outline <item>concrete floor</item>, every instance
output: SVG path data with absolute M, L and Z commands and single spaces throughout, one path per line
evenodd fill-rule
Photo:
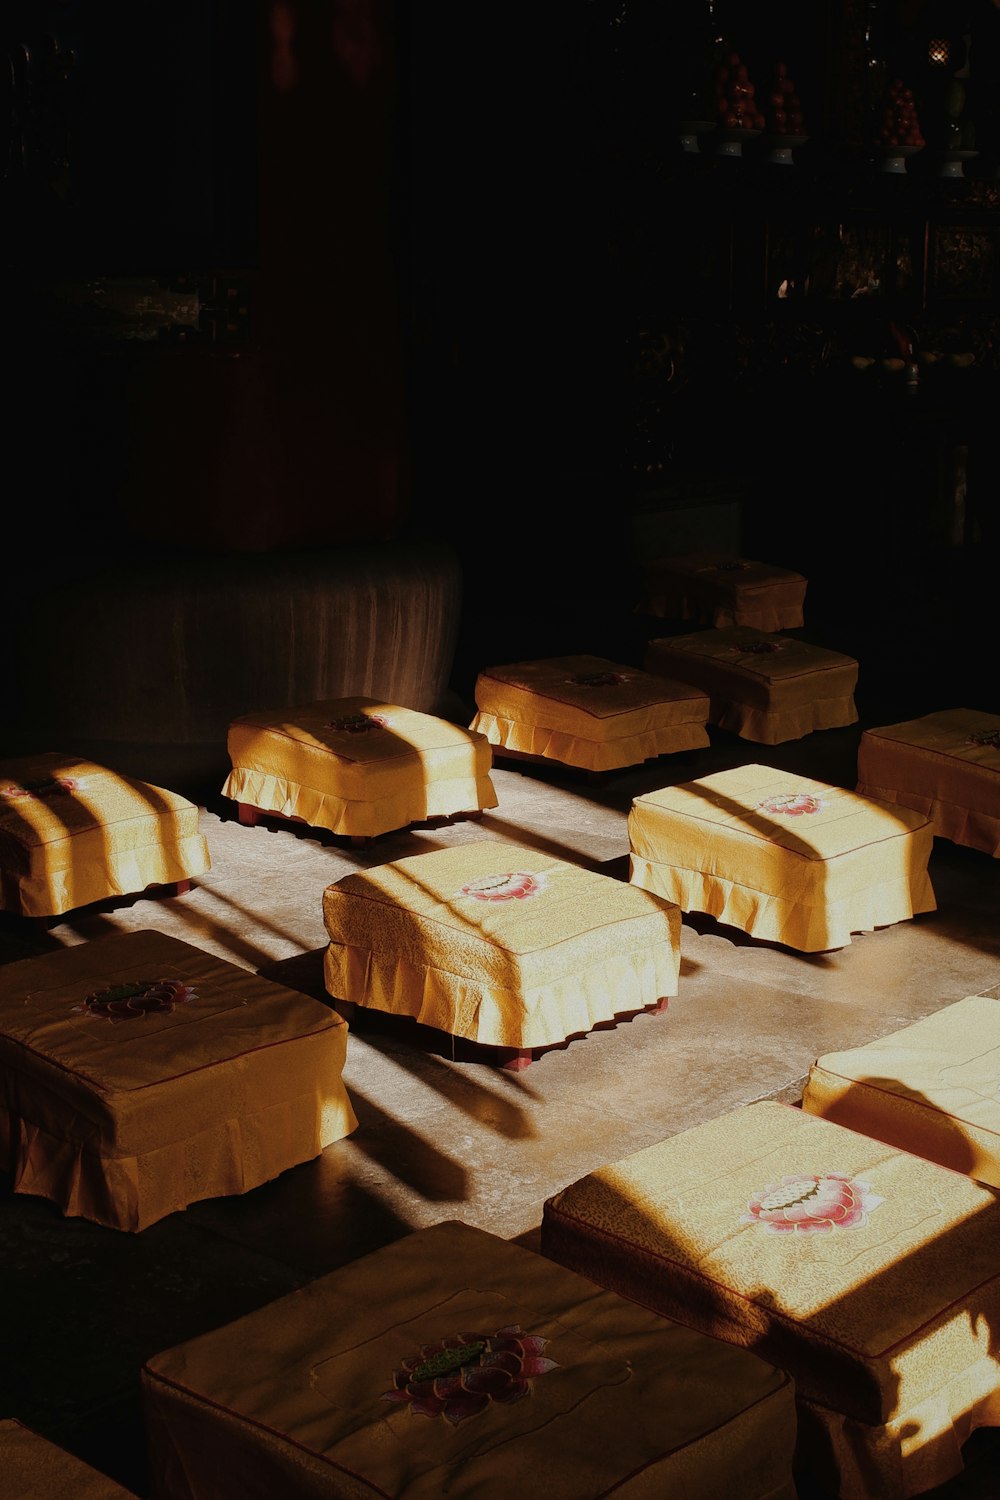
M 766 1097 L 796 1101 L 813 1058 L 827 1050 L 860 1044 L 976 992 L 1000 991 L 1000 861 L 938 840 L 930 864 L 938 911 L 855 939 L 842 951 L 801 955 L 693 916 L 683 920 L 680 992 L 664 1014 L 643 1013 L 544 1053 L 520 1074 L 503 1071 L 444 1036 L 384 1017 L 368 1017 L 350 1032 L 345 1077 L 361 1125 L 355 1134 L 245 1197 L 201 1202 L 133 1237 L 64 1217 L 49 1203 L 0 1188 L 0 1250 L 7 1294 L 1 1409 L 86 1459 L 140 1496 L 148 1493 L 137 1374 L 146 1356 L 244 1313 L 413 1229 L 454 1217 L 535 1248 L 544 1199 L 593 1168 L 737 1106 Z M 225 799 L 206 794 L 201 818 L 213 868 L 183 897 L 105 902 L 38 932 L 10 916 L 0 918 L 0 957 L 6 962 L 57 945 L 98 942 L 113 932 L 152 927 L 327 1001 L 322 982 L 324 887 L 353 869 L 475 838 L 524 844 L 627 879 L 626 814 L 635 794 L 752 759 L 850 785 L 861 725 L 768 749 L 713 730 L 711 749 L 618 774 L 597 787 L 575 772 L 498 764 L 493 773 L 500 806 L 482 818 L 392 833 L 361 851 L 323 833 L 269 822 L 244 828 Z M 973 1438 L 966 1475 L 935 1494 L 979 1500 L 1000 1495 L 1000 1432 Z

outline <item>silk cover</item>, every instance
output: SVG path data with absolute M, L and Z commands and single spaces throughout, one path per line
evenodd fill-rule
M 492 808 L 499 802 L 490 776 L 492 752 L 485 736 L 440 718 L 368 697 L 356 696 L 247 715 L 232 722 L 227 736 L 232 770 L 221 790 L 224 796 L 346 836 L 371 837 L 424 819 Z
M 961 708 L 937 712 L 898 724 L 865 730 L 859 742 L 857 791 L 918 810 L 931 818 L 936 835 L 1000 858 L 1000 715 Z
M 543 1207 L 542 1249 L 560 1263 L 669 1317 L 755 1352 L 793 1375 L 799 1400 L 800 1457 L 840 1500 L 898 1500 L 944 1482 L 962 1469 L 960 1447 L 974 1427 L 1000 1423 L 1000 1265 L 1000 1202 L 993 1192 L 965 1177 L 788 1105 L 763 1102 L 743 1107 L 607 1166 L 558 1191 Z
M 5 1494 L 17 1500 L 54 1500 L 58 1496 L 69 1500 L 136 1500 L 132 1494 L 110 1478 L 14 1419 L 2 1419 L 0 1423 L 0 1484 Z
M 689 683 L 710 696 L 709 722 L 740 737 L 764 744 L 776 744 L 802 737 L 814 731 L 854 724 L 858 718 L 854 697 L 859 669 L 855 659 L 792 637 L 742 627 L 704 631 L 652 640 L 647 645 L 644 666 L 648 671 Z
M 148 886 L 172 884 L 201 874 L 211 868 L 207 842 L 199 830 L 199 808 L 179 794 L 108 769 L 89 761 L 55 752 L 0 761 L 0 907 L 36 917 L 57 915 L 109 897 L 140 892 Z
M 805 951 L 820 951 L 849 944 L 852 932 L 872 930 L 937 908 L 928 868 L 934 833 L 927 818 L 909 809 L 880 802 L 816 780 L 752 763 L 634 798 L 627 820 L 630 848 L 630 882 L 690 911 L 701 911 L 757 937 Z
M 474 692 L 477 710 L 470 727 L 485 734 L 492 745 L 593 771 L 618 769 L 669 754 L 709 746 L 706 723 L 710 706 L 706 694 L 690 686 L 596 656 L 575 655 L 496 666 L 478 674 Z
M 79 1215 L 117 1229 L 137 1231 L 201 1198 L 247 1192 L 356 1129 L 357 1122 L 341 1076 L 346 1053 L 347 1024 L 324 1005 L 164 934 L 140 929 L 0 967 L 0 1163 L 13 1174 L 14 1191 L 51 1198 L 66 1215 Z M 102 992 L 117 985 L 147 986 L 151 980 L 161 988 L 102 1007 Z
M 495 841 L 477 841 L 414 856 L 344 876 L 324 891 L 323 914 L 330 941 L 325 958 L 325 987 L 336 998 L 415 1019 L 448 1033 L 484 1044 L 521 1048 L 551 1044 L 677 993 L 681 920 L 678 906 L 658 896 L 529 848 Z
M 511 1491 L 527 1500 L 570 1500 L 612 1494 L 628 1500 L 739 1495 L 741 1500 L 795 1500 L 790 1468 L 796 1419 L 789 1378 L 754 1356 L 662 1319 L 529 1251 L 462 1223 L 446 1222 L 404 1237 L 221 1329 L 154 1356 L 142 1372 L 143 1396 L 158 1500 L 228 1500 L 233 1494 L 319 1500 L 356 1500 L 377 1495 L 402 1500 L 474 1500 Z M 409 1401 L 384 1399 L 402 1362 L 425 1347 L 513 1327 L 541 1348 L 519 1400 L 504 1400 L 503 1374 L 496 1374 L 496 1399 L 455 1421 L 415 1411 Z
M 802 1100 L 805 1109 L 1000 1188 L 1000 1000 L 972 995 L 928 1017 L 859 1048 L 822 1055 L 811 1068 Z
M 643 612 L 654 616 L 701 621 L 716 628 L 749 627 L 768 632 L 800 628 L 804 625 L 804 603 L 808 580 L 798 572 L 727 553 L 704 551 L 696 553 L 655 559 L 643 568 L 645 589 Z

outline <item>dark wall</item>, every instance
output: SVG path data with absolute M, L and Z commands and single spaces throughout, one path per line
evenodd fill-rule
M 398 534 L 407 506 L 397 273 L 390 240 L 395 164 L 395 51 L 390 7 L 377 3 L 223 0 L 69 1 L 9 7 L 1 32 L 11 66 L 9 170 L 4 179 L 4 314 L 14 393 L 6 411 L 8 457 L 33 505 L 14 519 L 30 535 L 39 513 L 66 506 L 93 548 L 202 547 L 256 551 L 377 539 Z

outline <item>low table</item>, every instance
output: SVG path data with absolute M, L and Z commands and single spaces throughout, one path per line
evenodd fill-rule
M 600 1169 L 559 1191 L 543 1206 L 542 1251 L 561 1264 L 667 1317 L 737 1346 L 750 1347 L 795 1379 L 799 1420 L 797 1468 L 803 1476 L 845 1500 L 901 1500 L 947 1481 L 962 1470 L 961 1447 L 975 1427 L 1000 1425 L 1000 1369 L 996 1357 L 996 1331 L 1000 1324 L 1000 1204 L 995 1193 L 972 1180 L 788 1105 L 760 1102 L 740 1108 Z
M 617 880 L 528 848 L 488 839 L 411 856 L 340 878 L 323 892 L 323 915 L 330 940 L 325 957 L 325 984 L 337 1002 L 409 1017 L 451 1035 L 494 1048 L 515 1049 L 509 1065 L 527 1067 L 534 1049 L 556 1044 L 624 1014 L 659 1005 L 677 993 L 681 915 L 676 905 Z
M 971 995 L 926 1018 L 858 1048 L 822 1055 L 811 1067 L 803 1097 L 804 1109 L 1000 1188 L 1000 1091 L 997 1084 L 1000 1053 L 1000 999 Z
M 678 904 L 683 911 L 703 912 L 751 935 L 811 953 L 850 944 L 851 934 L 893 924 L 937 907 L 928 871 L 934 833 L 927 818 L 907 808 L 888 805 L 841 788 L 762 765 L 750 764 L 635 797 L 628 816 L 631 882 Z
M 179 794 L 111 770 L 85 759 L 52 752 L 0 761 L 0 909 L 46 919 L 107 898 L 138 893 L 151 886 L 186 888 L 187 882 L 211 868 L 207 842 L 199 830 L 199 808 Z
M 961 708 L 941 711 L 901 723 L 866 730 L 860 739 L 858 755 L 858 791 L 918 810 L 930 817 L 936 835 L 1000 858 L 1000 715 Z
M 357 696 L 244 715 L 232 722 L 227 736 L 232 768 L 221 793 L 239 802 L 241 822 L 253 823 L 261 810 L 361 841 L 427 819 L 481 811 L 498 805 L 490 774 L 492 753 L 485 736 L 440 718 L 372 698 Z
M 798 572 L 725 552 L 702 551 L 695 553 L 656 558 L 643 566 L 645 592 L 641 612 L 656 617 L 699 621 L 715 628 L 748 627 L 768 632 L 800 628 L 804 625 L 804 603 L 808 580 Z
M 358 1124 L 341 1078 L 348 1030 L 342 1019 L 321 1003 L 159 932 L 140 930 L 98 939 L 0 967 L 0 1166 L 12 1173 L 14 1191 L 48 1197 L 67 1216 L 82 1216 L 118 1230 L 138 1231 L 199 1199 L 243 1193 L 312 1158 Z
M 161 1500 L 218 1500 L 222 1495 L 267 1494 L 286 1500 L 360 1500 L 364 1496 L 411 1500 L 475 1500 L 511 1493 L 529 1500 L 551 1500 L 551 1496 L 739 1496 L 741 1500 L 793 1500 L 794 1399 L 789 1378 L 754 1355 L 657 1317 L 534 1253 L 465 1224 L 447 1221 L 397 1240 L 230 1324 L 152 1357 L 141 1372 L 151 1471 Z
M 854 698 L 859 668 L 854 658 L 790 637 L 741 627 L 701 631 L 653 640 L 647 643 L 644 665 L 648 671 L 687 683 L 710 696 L 709 722 L 748 740 L 771 745 L 803 737 L 814 731 L 850 725 L 859 719 Z
M 474 692 L 477 711 L 471 722 L 500 752 L 562 763 L 596 773 L 625 768 L 662 755 L 701 749 L 710 744 L 706 728 L 709 706 L 706 694 L 690 686 L 597 656 L 575 655 L 495 666 L 479 673 Z
M 13 1500 L 48 1500 L 63 1496 L 67 1500 L 135 1500 L 134 1494 L 88 1464 L 13 1419 L 0 1420 L 0 1487 Z

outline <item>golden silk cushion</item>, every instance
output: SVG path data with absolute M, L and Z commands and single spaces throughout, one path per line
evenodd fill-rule
M 707 695 L 686 683 L 671 681 L 627 665 L 593 655 L 572 655 L 496 666 L 479 673 L 475 687 L 476 712 L 471 726 L 487 735 L 493 745 L 597 771 L 623 767 L 665 754 L 705 747 L 710 743 L 705 728 L 709 707 Z
M 211 867 L 207 843 L 199 829 L 199 808 L 177 793 L 119 773 L 88 760 L 54 752 L 0 761 L 0 871 L 3 875 L 1 904 L 31 916 L 55 915 L 111 896 L 136 893 L 151 885 L 172 884 L 202 874 Z
M 936 907 L 927 868 L 934 834 L 926 817 L 817 780 L 757 764 L 749 764 L 635 797 L 627 821 L 630 849 L 630 881 L 690 910 L 702 911 L 760 937 L 812 952 L 850 942 L 850 933 L 890 924 Z
M 542 1251 L 571 1269 L 707 1334 L 753 1350 L 794 1376 L 806 1455 L 836 1494 L 891 1496 L 915 1494 L 962 1468 L 958 1443 L 945 1441 L 952 1429 L 1000 1422 L 1000 1364 L 995 1333 L 1000 1324 L 1000 1203 L 994 1193 L 965 1177 L 789 1105 L 759 1103 L 745 1106 L 593 1172 L 554 1195 L 543 1207 Z
M 68 1500 L 135 1500 L 134 1495 L 109 1477 L 14 1419 L 2 1419 L 0 1423 L 0 1488 L 14 1500 L 52 1500 L 56 1497 L 64 1497 Z
M 645 591 L 644 612 L 655 616 L 699 620 L 718 628 L 745 626 L 764 631 L 774 631 L 801 628 L 804 623 L 803 609 L 808 580 L 799 572 L 725 552 L 703 551 L 654 559 L 643 567 Z
M 483 839 L 409 857 L 342 877 L 323 892 L 323 913 L 330 940 L 326 956 L 326 984 L 331 995 L 343 1000 L 409 1016 L 455 1035 L 491 1045 L 526 1047 L 546 1045 L 677 993 L 681 914 L 675 905 L 625 883 L 526 847 Z
M 824 1054 L 812 1065 L 803 1096 L 804 1109 L 1000 1188 L 1000 999 L 972 995 L 906 1027 L 854 1049 Z
M 916 719 L 864 731 L 858 744 L 858 791 L 915 809 L 930 817 L 937 835 L 1000 858 L 1000 715 L 960 708 L 936 712 Z
M 858 717 L 854 699 L 859 669 L 856 659 L 789 636 L 743 627 L 692 632 L 686 635 L 654 639 L 647 644 L 644 666 L 649 671 L 691 684 L 710 696 L 709 721 L 746 739 L 773 745 L 814 731 L 856 723 Z
M 348 1027 L 324 1005 L 166 935 L 139 929 L 0 967 L 0 1160 L 14 1176 L 14 1191 L 48 1197 L 67 1215 L 81 1215 L 117 1229 L 138 1230 L 200 1198 L 243 1192 L 318 1154 L 358 1124 L 341 1078 Z
M 445 1222 L 405 1236 L 235 1322 L 152 1357 L 141 1374 L 152 1465 L 164 1500 L 210 1492 L 222 1473 L 233 1491 L 357 1500 L 378 1494 L 416 1500 L 467 1500 L 512 1491 L 530 1500 L 576 1500 L 583 1495 L 614 1495 L 626 1500 L 657 1500 L 667 1493 L 793 1500 L 794 1400 L 788 1378 L 754 1356 L 659 1318 L 533 1253 L 461 1222 Z
M 495 807 L 498 801 L 490 776 L 492 752 L 486 736 L 438 717 L 368 697 L 356 696 L 245 715 L 230 723 L 227 746 L 232 767 L 221 792 L 226 796 L 342 834 L 372 836 L 423 819 Z

